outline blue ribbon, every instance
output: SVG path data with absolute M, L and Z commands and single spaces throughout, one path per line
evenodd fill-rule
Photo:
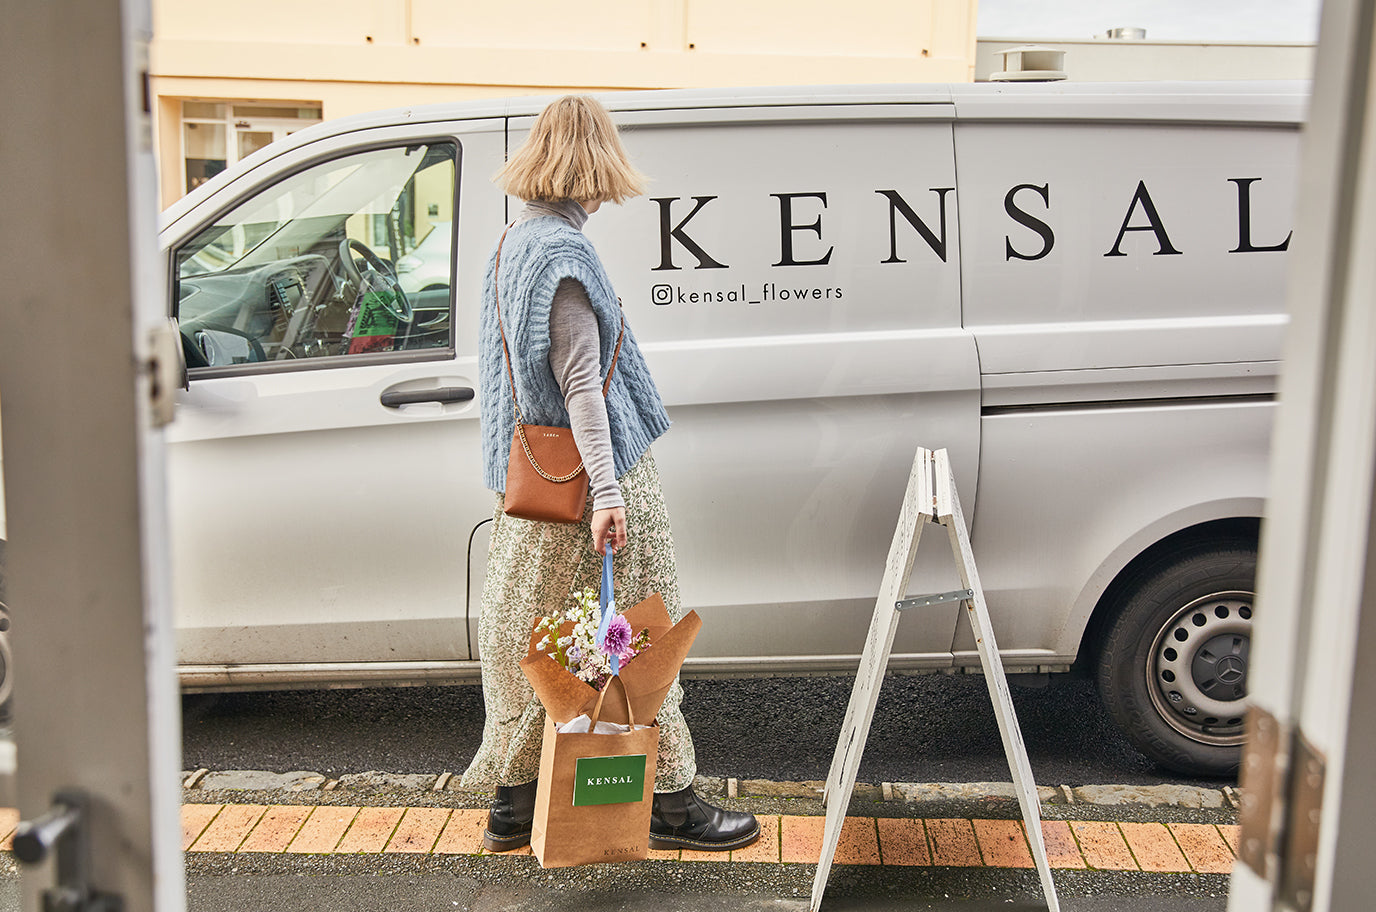
M 612 582 L 612 551 L 610 544 L 606 544 L 604 552 L 603 567 L 601 580 L 600 601 L 600 618 L 596 641 L 598 648 L 604 648 L 605 639 L 613 615 L 615 611 Z M 619 674 L 619 657 L 611 654 L 610 659 L 612 675 Z

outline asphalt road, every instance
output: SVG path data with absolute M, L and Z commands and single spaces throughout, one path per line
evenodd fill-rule
M 483 708 L 479 686 L 191 695 L 183 698 L 184 768 L 253 769 L 278 772 L 309 770 L 332 776 L 376 770 L 399 773 L 462 772 L 481 739 Z M 684 714 L 694 734 L 700 774 L 793 781 L 825 779 L 853 680 L 839 677 L 795 677 L 735 680 L 686 680 Z M 1010 776 L 983 677 L 927 675 L 888 678 L 881 693 L 859 777 L 860 781 L 954 782 L 1010 780 Z M 1101 707 L 1091 682 L 1061 677 L 1040 689 L 1013 687 L 1013 698 L 1036 781 L 1043 784 L 1151 784 L 1174 782 L 1217 787 L 1232 780 L 1191 779 L 1160 769 L 1130 746 Z
M 406 875 L 260 876 L 207 876 L 191 872 L 188 881 L 188 912 L 242 912 L 289 909 L 301 912 L 390 912 L 409 909 L 418 912 L 650 912 L 723 912 L 807 912 L 811 866 L 802 866 L 794 883 L 742 884 L 718 877 L 692 882 L 657 882 L 650 867 L 626 870 L 624 865 L 593 874 L 591 869 L 577 869 L 573 877 L 516 879 L 472 877 L 461 874 L 418 872 Z M 902 877 L 866 878 L 867 884 L 843 883 L 838 875 L 822 903 L 826 912 L 1045 912 L 1047 906 L 1035 893 L 1024 888 L 1008 896 L 1006 884 L 979 890 L 979 897 L 945 895 L 922 883 L 904 883 Z M 1114 893 L 1099 886 L 1092 895 L 1065 895 L 1059 900 L 1063 912 L 1224 912 L 1227 900 L 1221 893 L 1156 891 L 1145 895 Z
M 812 873 L 810 864 L 773 867 L 744 874 L 734 865 L 673 866 L 655 862 L 542 871 L 529 859 L 513 859 L 508 865 L 485 858 L 481 864 L 433 864 L 414 856 L 324 870 L 310 867 L 308 858 L 289 859 L 293 871 L 239 871 L 225 865 L 190 863 L 187 873 L 187 909 L 191 912 L 396 912 L 662 912 L 807 912 Z M 828 912 L 1045 912 L 1034 878 L 1000 871 L 984 882 L 955 872 L 900 871 L 834 868 L 823 906 Z M 1173 878 L 1135 874 L 1148 882 L 1128 887 L 1122 875 L 1077 879 L 1061 874 L 1060 905 L 1065 912 L 1222 912 L 1227 907 L 1224 887 L 1204 888 Z M 23 908 L 17 874 L 12 864 L 0 864 L 0 912 L 19 912 Z

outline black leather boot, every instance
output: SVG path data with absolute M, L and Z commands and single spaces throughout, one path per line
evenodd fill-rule
M 760 827 L 754 815 L 717 808 L 703 801 L 690 787 L 677 792 L 654 794 L 648 847 L 655 849 L 686 848 L 707 851 L 725 851 L 750 845 L 760 837 Z
M 486 828 L 482 840 L 484 848 L 493 852 L 509 851 L 530 844 L 538 779 L 522 785 L 509 787 L 498 786 L 489 814 Z

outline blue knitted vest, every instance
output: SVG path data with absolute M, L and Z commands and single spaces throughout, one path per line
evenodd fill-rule
M 557 217 L 540 217 L 518 223 L 508 231 L 501 250 L 500 273 L 501 314 L 512 361 L 517 398 L 526 423 L 570 427 L 570 421 L 558 383 L 549 365 L 551 304 L 560 279 L 572 277 L 585 287 L 598 323 L 601 348 L 601 374 L 605 380 L 622 324 L 622 310 L 596 251 L 583 233 Z M 630 470 L 670 423 L 640 348 L 628 325 L 606 400 L 616 478 Z M 504 491 L 511 440 L 515 429 L 515 416 L 497 321 L 494 275 L 496 248 L 485 269 L 480 318 L 480 393 L 485 486 L 497 492 Z

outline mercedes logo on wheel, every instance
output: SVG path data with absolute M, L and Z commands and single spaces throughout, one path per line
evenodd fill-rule
M 1238 656 L 1229 655 L 1218 660 L 1216 673 L 1218 678 L 1222 683 L 1231 685 L 1241 682 L 1246 676 L 1246 662 Z

